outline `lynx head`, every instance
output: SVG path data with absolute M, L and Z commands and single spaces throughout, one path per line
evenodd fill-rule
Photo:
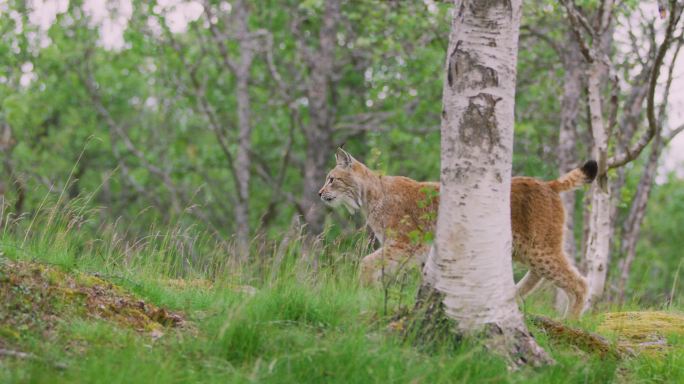
M 331 207 L 344 206 L 351 212 L 358 210 L 362 206 L 361 195 L 361 185 L 365 167 L 362 163 L 353 158 L 349 153 L 338 147 L 336 154 L 336 165 L 328 174 L 325 183 L 318 193 L 322 200 Z

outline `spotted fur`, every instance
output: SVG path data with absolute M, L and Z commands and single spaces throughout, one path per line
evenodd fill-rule
M 379 281 L 383 276 L 391 276 L 407 264 L 421 265 L 430 247 L 421 240 L 425 234 L 434 232 L 439 201 L 439 184 L 432 182 L 418 182 L 402 176 L 384 176 L 372 171 L 345 151 L 339 148 L 336 154 L 336 165 L 330 172 L 324 185 L 319 192 L 322 200 L 330 206 L 344 206 L 352 212 L 360 210 L 365 213 L 368 224 L 382 245 L 379 249 L 363 258 L 360 273 L 362 281 L 368 284 Z M 528 177 L 513 177 L 511 189 L 511 212 L 513 236 L 513 260 L 526 266 L 530 269 L 516 286 L 517 292 L 523 298 L 533 291 L 544 278 L 566 292 L 570 300 L 569 309 L 571 316 L 578 317 L 581 313 L 587 293 L 587 282 L 569 262 L 563 250 L 563 231 L 565 215 L 559 192 L 568 191 L 593 181 L 596 176 L 597 166 L 595 161 L 589 161 L 580 168 L 573 170 L 557 179 L 548 182 Z

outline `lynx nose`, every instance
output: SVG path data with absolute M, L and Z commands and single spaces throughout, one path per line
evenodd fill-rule
M 322 197 L 323 191 L 323 189 L 320 189 L 318 192 L 319 197 Z

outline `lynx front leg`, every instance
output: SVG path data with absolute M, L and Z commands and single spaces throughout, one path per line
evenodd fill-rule
M 360 276 L 362 284 L 369 285 L 380 282 L 384 278 L 392 277 L 404 267 L 413 261 L 418 259 L 417 250 L 413 250 L 386 245 L 363 258 L 360 265 Z

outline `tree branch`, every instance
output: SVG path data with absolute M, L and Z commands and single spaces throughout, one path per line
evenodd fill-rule
M 665 144 L 666 145 L 680 133 L 684 130 L 684 124 L 683 124 L 669 132 L 668 133 L 663 139 L 663 140 Z
M 673 39 L 674 30 L 679 21 L 683 7 L 678 7 L 675 0 L 670 0 L 671 11 L 664 39 L 662 43 L 658 49 L 656 57 L 650 73 L 647 98 L 647 111 L 648 129 L 637 141 L 633 146 L 625 150 L 625 152 L 610 159 L 609 158 L 608 167 L 610 169 L 619 167 L 637 158 L 654 136 L 659 134 L 661 128 L 656 119 L 655 115 L 654 96 L 657 86 L 657 82 L 665 56 Z M 679 43 L 673 59 L 671 67 L 676 60 L 681 45 Z M 663 102 L 667 103 L 667 99 Z
M 197 71 L 189 71 L 188 73 L 193 89 L 193 95 L 200 110 L 209 124 L 210 131 L 216 136 L 218 144 L 225 156 L 236 192 L 240 190 L 240 182 L 238 179 L 233 156 L 228 146 L 226 137 L 215 113 L 205 96 L 205 84 L 199 80 L 197 76 Z M 165 28 L 166 35 L 182 63 L 184 67 L 191 68 L 185 55 L 183 47 L 178 42 L 167 28 Z
M 109 111 L 105 106 L 95 83 L 92 72 L 89 66 L 88 56 L 90 55 L 90 51 L 86 51 L 86 57 L 83 61 L 85 68 L 85 74 L 78 72 L 79 77 L 85 86 L 88 93 L 98 114 L 115 134 L 121 139 L 128 152 L 134 155 L 140 162 L 142 166 L 152 174 L 160 178 L 169 192 L 170 192 L 173 206 L 176 211 L 180 210 L 179 192 L 171 179 L 168 172 L 149 162 L 143 152 L 138 149 L 120 124 L 114 120 Z M 123 172 L 127 170 L 125 164 L 121 163 Z
M 521 28 L 521 32 L 520 37 L 521 39 L 526 37 L 526 34 L 522 33 L 523 31 L 527 32 L 527 35 L 532 36 L 544 42 L 551 48 L 552 48 L 559 57 L 562 57 L 563 51 L 556 41 L 550 38 L 547 33 L 542 32 L 531 26 L 527 25 L 523 25 Z
M 561 2 L 565 8 L 569 18 L 571 28 L 580 47 L 581 52 L 587 62 L 590 63 L 596 59 L 594 54 L 584 38 L 581 31 L 583 28 L 593 39 L 595 36 L 595 31 L 591 26 L 587 19 L 579 12 L 573 0 L 561 0 Z

